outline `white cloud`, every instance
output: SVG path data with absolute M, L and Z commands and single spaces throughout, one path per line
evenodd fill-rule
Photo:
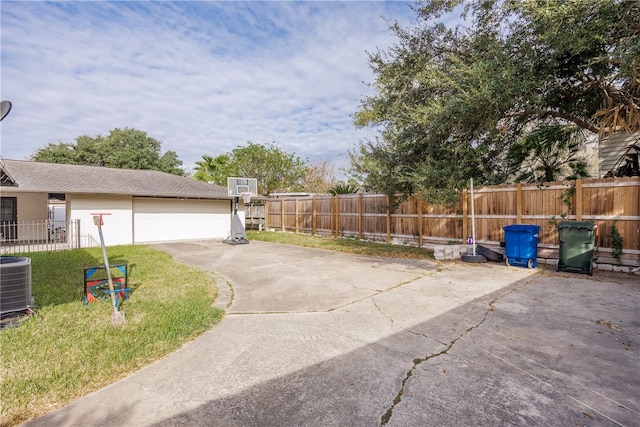
M 72 142 L 80 135 L 105 135 L 115 127 L 137 128 L 162 142 L 163 151 L 174 150 L 189 169 L 204 154 L 217 156 L 249 141 L 257 143 L 274 142 L 285 151 L 310 159 L 346 158 L 347 151 L 371 131 L 354 129 L 351 117 L 368 88 L 362 83 L 374 80 L 365 53 L 395 42 L 381 16 L 406 22 L 413 16 L 404 2 L 18 2 L 2 2 L 2 99 L 10 99 L 15 107 L 1 125 L 3 158 L 23 159 L 50 142 Z

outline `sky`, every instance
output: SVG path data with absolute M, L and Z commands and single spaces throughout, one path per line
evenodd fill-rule
M 387 49 L 398 40 L 388 29 L 388 20 L 409 24 L 416 18 L 407 1 L 58 1 L 50 2 L 1 0 L 1 99 L 12 101 L 12 112 L 0 123 L 2 158 L 23 160 L 50 143 L 74 143 L 79 135 L 105 136 L 114 128 L 134 128 L 161 142 L 163 151 L 174 150 L 186 169 L 193 172 L 195 164 L 203 155 L 218 156 L 250 141 L 257 144 L 274 143 L 282 150 L 314 163 L 330 159 L 338 169 L 348 166 L 348 154 L 361 140 L 373 137 L 375 129 L 357 129 L 352 122 L 363 98 L 374 93 L 369 84 L 375 81 L 366 53 Z

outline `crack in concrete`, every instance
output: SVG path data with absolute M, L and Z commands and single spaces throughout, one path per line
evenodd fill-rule
M 261 314 L 274 314 L 297 313 L 330 313 L 361 302 L 371 298 L 372 300 L 377 296 L 405 286 L 423 278 L 431 276 L 438 272 L 425 273 L 414 271 L 407 271 L 406 273 L 414 274 L 414 276 L 404 281 L 395 284 L 385 289 L 375 290 L 365 286 L 350 285 L 356 289 L 369 291 L 373 293 L 339 305 L 325 309 L 307 310 L 301 312 L 295 311 L 241 311 L 227 312 L 226 315 Z M 231 294 L 229 302 L 224 307 L 220 304 L 220 308 L 229 309 L 235 300 L 235 290 L 231 281 L 219 273 L 214 273 L 214 277 L 216 275 L 220 277 L 228 284 Z M 377 309 L 394 323 L 390 317 L 383 313 L 374 301 Z M 199 265 L 192 264 L 197 267 Z
M 420 336 L 428 339 L 441 345 L 445 346 L 449 345 L 448 344 L 441 342 L 430 337 L 423 333 L 417 332 L 410 330 L 406 330 L 410 333 L 414 335 Z
M 324 309 L 312 309 L 301 311 L 235 311 L 226 313 L 226 315 L 262 314 L 282 314 L 291 313 L 295 314 L 300 313 L 330 313 L 358 303 L 370 299 L 374 300 L 374 304 L 379 311 L 393 322 L 391 318 L 381 311 L 375 302 L 374 298 L 380 295 L 412 283 L 422 278 L 422 276 L 418 277 L 415 277 L 403 282 L 394 285 L 385 289 L 373 291 L 373 293 L 351 301 L 332 307 Z M 356 289 L 364 289 L 369 290 L 371 289 L 360 287 L 356 287 Z M 233 300 L 235 298 L 235 292 L 233 292 Z M 229 285 L 233 291 L 233 289 L 230 283 Z
M 378 312 L 388 319 L 393 326 L 395 326 L 395 323 L 392 317 L 386 314 L 378 305 L 375 300 L 374 296 L 372 296 L 370 297 L 374 305 Z
M 379 295 L 393 290 L 404 286 L 414 282 L 422 278 L 424 276 L 418 276 L 410 279 L 381 290 L 376 290 L 370 294 L 343 304 L 324 310 L 324 311 L 329 312 L 335 311 L 361 302 L 370 298 L 372 299 Z M 363 289 L 372 290 L 368 288 L 358 287 L 353 286 L 357 289 Z
M 393 400 L 392 404 L 381 418 L 380 426 L 385 426 L 390 420 L 393 414 L 393 411 L 397 405 L 401 402 L 404 392 L 406 384 L 411 377 L 418 366 L 422 363 L 448 353 L 458 341 L 474 330 L 478 328 L 488 319 L 489 313 L 495 310 L 495 305 L 497 301 L 507 296 L 513 292 L 531 283 L 532 278 L 524 283 L 511 289 L 488 302 L 489 307 L 480 321 L 466 329 L 462 334 L 455 338 L 440 352 L 425 356 L 424 358 L 417 358 L 413 360 L 413 365 L 406 374 L 401 383 L 401 387 Z M 420 336 L 425 334 L 416 334 Z
M 409 268 L 405 269 L 401 268 L 392 268 L 387 265 L 371 265 L 370 267 L 373 269 L 378 269 L 385 270 L 393 272 L 405 273 L 414 274 L 418 274 L 424 277 L 434 276 L 436 274 L 442 271 L 440 268 L 435 269 L 417 268 Z

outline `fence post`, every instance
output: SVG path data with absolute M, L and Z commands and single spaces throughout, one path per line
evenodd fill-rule
M 285 199 L 284 197 L 280 199 L 281 207 L 281 231 L 284 232 L 285 230 Z
M 331 231 L 330 235 L 335 238 L 336 234 L 335 229 L 336 229 L 335 222 L 335 200 L 337 196 L 333 195 L 331 198 L 330 205 L 330 227 Z
M 468 212 L 468 203 L 469 193 L 466 188 L 461 193 L 462 199 L 462 239 L 466 239 L 470 235 L 468 229 L 469 229 L 468 222 L 469 222 L 468 217 L 469 213 Z
M 312 235 L 315 235 L 317 231 L 317 196 L 313 194 L 312 205 Z
M 422 198 L 420 193 L 418 193 L 415 197 L 417 205 L 417 210 L 418 222 L 417 226 L 418 240 L 418 246 L 422 248 L 423 242 L 423 227 L 422 206 Z
M 336 219 L 336 227 L 335 236 L 339 238 L 340 232 L 340 195 L 336 195 L 336 207 L 335 211 Z
M 268 230 L 269 228 L 269 205 L 270 201 L 268 200 L 266 200 L 264 210 L 265 208 L 264 219 L 264 231 Z
M 387 238 L 387 243 L 391 243 L 391 215 L 390 202 L 390 198 L 388 195 L 386 198 L 387 203 L 386 210 L 386 218 Z
M 359 193 L 358 210 L 358 239 L 361 240 L 363 239 L 363 193 Z
M 519 182 L 516 187 L 516 223 L 518 224 L 522 223 L 522 214 L 524 202 L 523 189 L 523 185 Z
M 80 219 L 76 219 L 76 232 L 77 246 L 75 247 L 80 248 L 81 246 L 81 221 Z
M 299 201 L 297 196 L 295 199 L 295 233 L 298 234 L 299 232 Z
M 576 221 L 582 221 L 583 200 L 583 196 L 582 179 L 576 179 L 575 184 L 575 195 L 576 193 L 575 209 Z

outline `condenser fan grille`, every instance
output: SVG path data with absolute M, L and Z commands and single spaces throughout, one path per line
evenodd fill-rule
M 31 304 L 31 259 L 23 257 L 6 257 L 0 257 L 0 314 L 23 311 L 29 308 Z

